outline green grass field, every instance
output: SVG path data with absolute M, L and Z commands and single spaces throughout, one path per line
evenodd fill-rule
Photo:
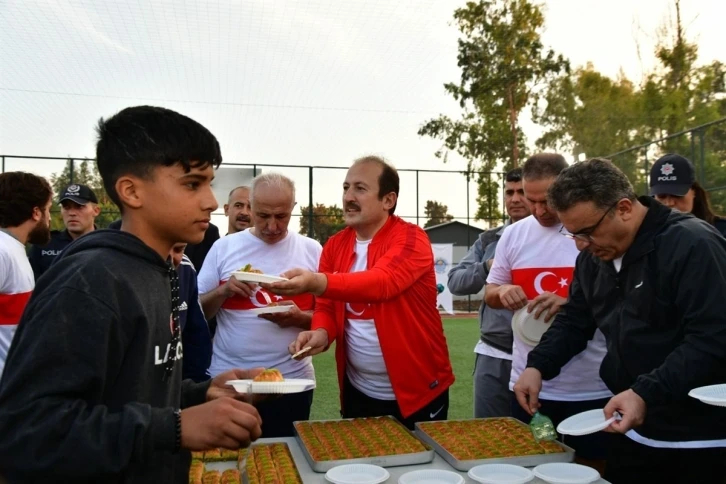
M 450 390 L 450 400 L 449 419 L 473 418 L 473 403 L 472 374 L 474 362 L 474 356 L 473 349 L 479 336 L 478 320 L 474 318 L 453 318 L 443 320 L 451 360 L 456 378 L 456 381 Z M 314 357 L 317 384 L 312 408 L 311 419 L 336 419 L 340 418 L 339 394 L 333 347 L 327 352 Z

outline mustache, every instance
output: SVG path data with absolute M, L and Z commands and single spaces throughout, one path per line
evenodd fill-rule
M 241 221 L 249 223 L 251 220 L 251 218 L 249 216 L 241 215 L 236 218 L 237 221 Z
M 354 210 L 360 210 L 360 206 L 357 204 L 353 202 L 350 202 L 345 205 L 345 210 L 353 209 Z

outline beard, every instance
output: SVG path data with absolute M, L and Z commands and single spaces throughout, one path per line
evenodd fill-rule
M 47 219 L 43 218 L 44 219 L 39 220 L 35 227 L 29 232 L 27 242 L 31 244 L 40 246 L 45 245 L 50 241 L 51 237 L 50 228 Z

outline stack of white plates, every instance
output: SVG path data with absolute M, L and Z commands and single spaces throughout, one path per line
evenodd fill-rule
M 419 470 L 406 473 L 399 477 L 398 484 L 464 484 L 465 480 L 462 476 L 454 472 L 443 470 Z
M 545 322 L 546 311 L 541 314 L 539 318 L 535 318 L 536 308 L 533 309 L 531 313 L 527 312 L 527 306 L 514 313 L 512 320 L 512 329 L 514 333 L 520 340 L 526 344 L 534 347 L 539 343 L 542 336 L 550 326 L 552 318 L 549 323 Z
M 474 467 L 468 471 L 468 476 L 473 480 L 485 484 L 524 484 L 534 479 L 534 473 L 524 467 L 508 464 L 486 464 Z
M 550 463 L 537 466 L 533 470 L 534 475 L 540 479 L 552 484 L 589 484 L 600 479 L 600 475 L 596 470 L 589 467 L 577 464 L 567 463 Z
M 329 470 L 325 475 L 326 480 L 335 484 L 378 484 L 386 481 L 390 476 L 387 470 L 378 466 L 366 464 L 351 464 L 345 465 L 337 466 Z

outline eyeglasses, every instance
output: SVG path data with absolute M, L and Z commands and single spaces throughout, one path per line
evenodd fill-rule
M 599 226 L 608 214 L 616 207 L 620 200 L 614 203 L 616 204 L 611 205 L 603 214 L 596 224 L 589 228 L 583 229 L 582 231 L 575 234 L 572 234 L 566 231 L 564 225 L 560 228 L 559 233 L 571 239 L 589 243 L 593 242 L 591 235 Z

